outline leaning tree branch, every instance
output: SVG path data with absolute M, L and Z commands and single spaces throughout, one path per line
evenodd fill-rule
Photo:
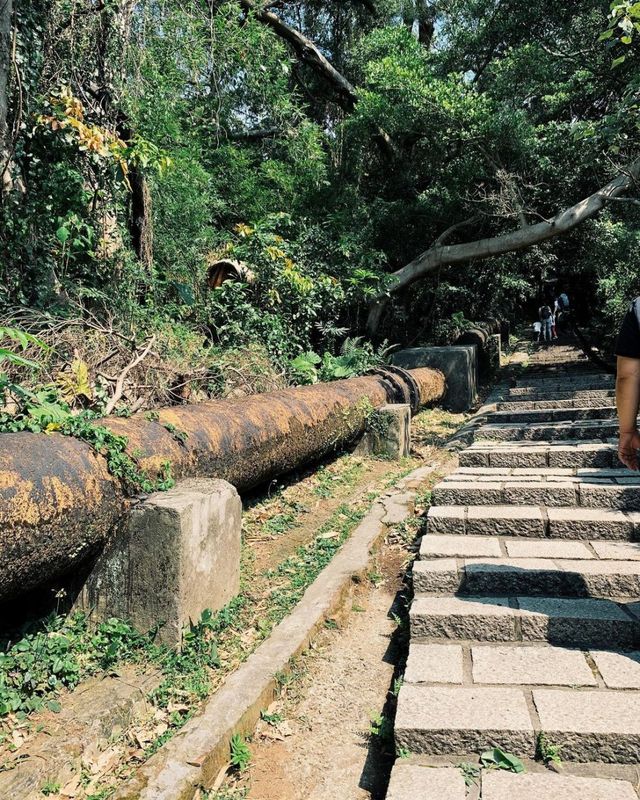
M 569 208 L 563 210 L 550 220 L 522 227 L 515 231 L 490 238 L 452 245 L 434 245 L 408 264 L 393 274 L 384 294 L 377 297 L 371 305 L 367 324 L 368 334 L 373 335 L 377 330 L 390 297 L 443 266 L 454 265 L 477 260 L 482 260 L 498 255 L 522 250 L 568 233 L 578 225 L 596 215 L 610 202 L 615 200 L 635 185 L 640 177 L 640 158 L 637 158 L 629 167 L 623 170 L 608 184 Z
M 462 221 L 455 223 L 448 228 L 441 234 L 437 237 L 432 247 L 436 247 L 444 245 L 451 237 L 455 233 L 459 230 L 471 225 L 480 220 L 480 215 L 475 215 Z
M 610 198 L 610 202 L 614 202 L 630 204 L 636 205 L 640 206 L 640 199 L 636 198 L 626 197 L 613 197 L 615 198 Z
M 322 53 L 314 42 L 299 31 L 289 26 L 276 14 L 264 7 L 259 7 L 255 0 L 240 0 L 240 5 L 244 10 L 253 14 L 256 19 L 269 27 L 280 37 L 291 45 L 302 62 L 307 64 L 318 74 L 330 83 L 335 90 L 339 104 L 348 111 L 352 110 L 358 101 L 357 91 L 347 78 L 340 73 Z M 384 156 L 389 159 L 397 155 L 397 148 L 391 136 L 380 126 L 376 126 L 375 138 Z
M 245 10 L 252 13 L 257 20 L 267 25 L 280 37 L 286 41 L 294 48 L 300 59 L 310 66 L 332 84 L 343 102 L 352 107 L 357 103 L 357 96 L 355 87 L 340 73 L 320 51 L 313 41 L 300 32 L 286 24 L 279 16 L 268 10 L 262 8 L 253 0 L 240 0 L 240 6 Z

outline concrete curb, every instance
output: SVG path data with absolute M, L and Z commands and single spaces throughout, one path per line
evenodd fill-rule
M 232 674 L 206 704 L 202 713 L 190 720 L 178 734 L 136 771 L 136 775 L 117 791 L 114 800 L 193 800 L 199 787 L 210 788 L 228 761 L 231 736 L 237 733 L 248 735 L 253 731 L 263 709 L 267 708 L 274 698 L 276 689 L 276 675 L 289 672 L 291 659 L 303 652 L 326 619 L 343 612 L 354 587 L 366 574 L 371 554 L 379 544 L 390 526 L 411 517 L 416 490 L 435 470 L 434 466 L 420 467 L 398 482 L 394 490 L 379 498 L 331 562 L 310 586 L 292 613 L 281 622 L 239 669 Z

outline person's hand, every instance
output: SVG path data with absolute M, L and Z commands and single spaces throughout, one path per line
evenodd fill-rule
M 637 471 L 639 470 L 638 455 L 638 451 L 640 448 L 640 434 L 637 430 L 626 433 L 620 433 L 618 451 L 619 460 L 630 469 Z

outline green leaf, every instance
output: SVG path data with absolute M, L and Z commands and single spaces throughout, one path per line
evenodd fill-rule
M 599 41 L 604 41 L 610 39 L 613 35 L 614 32 L 612 28 L 608 30 L 603 32 L 599 37 Z
M 0 363 L 7 361 L 11 362 L 14 366 L 22 366 L 36 369 L 40 367 L 36 362 L 26 359 L 10 351 L 0 347 Z
M 49 700 L 47 704 L 47 708 L 54 713 L 60 713 L 62 709 L 62 706 L 60 702 L 56 700 Z
M 66 227 L 62 226 L 56 231 L 56 236 L 59 241 L 64 245 L 68 239 L 70 235 L 70 231 Z
M 614 68 L 618 66 L 624 62 L 627 56 L 623 55 L 612 61 L 612 68 Z
M 521 773 L 525 771 L 525 767 L 522 761 L 514 755 L 506 752 L 499 748 L 493 748 L 482 753 L 480 757 L 481 764 L 486 768 L 495 769 L 500 769 L 517 773 Z

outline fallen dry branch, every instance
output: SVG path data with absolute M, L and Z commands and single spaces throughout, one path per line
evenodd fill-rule
M 111 414 L 123 396 L 125 383 L 127 377 L 131 371 L 145 360 L 156 340 L 155 334 L 149 341 L 143 352 L 137 355 L 121 372 L 117 379 L 113 394 L 111 398 L 106 405 L 105 410 L 105 416 Z

